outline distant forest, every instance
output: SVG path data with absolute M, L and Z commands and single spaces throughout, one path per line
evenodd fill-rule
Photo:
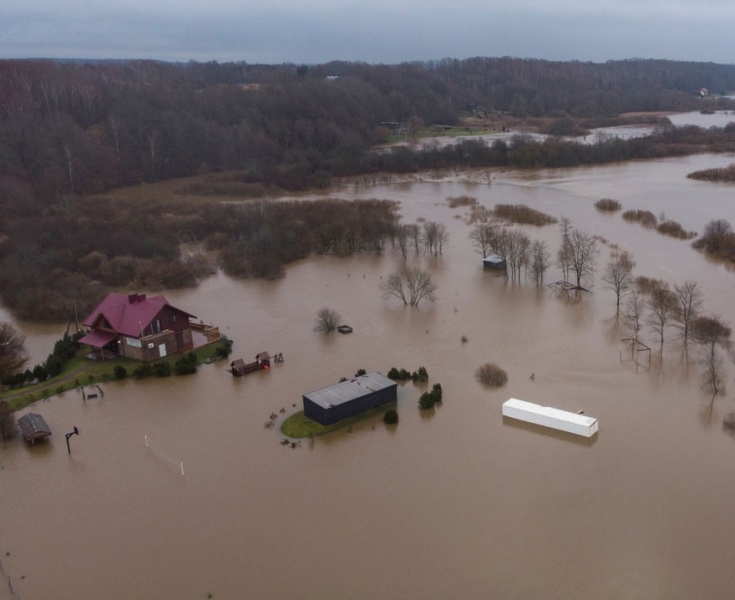
M 522 135 L 490 144 L 470 139 L 446 147 L 374 149 L 396 128 L 413 121 L 433 125 L 452 125 L 496 117 L 544 121 L 552 133 L 617 123 L 625 112 L 734 109 L 732 100 L 720 95 L 735 88 L 735 65 L 654 60 L 613 61 L 604 64 L 499 58 L 477 58 L 394 65 L 336 62 L 315 66 L 200 63 L 173 64 L 150 61 L 0 61 L 0 293 L 4 304 L 26 319 L 59 319 L 74 298 L 99 298 L 106 285 L 193 285 L 199 271 L 182 260 L 180 242 L 201 242 L 220 251 L 233 272 L 254 276 L 278 274 L 280 263 L 261 268 L 248 252 L 253 246 L 265 257 L 264 240 L 275 239 L 270 223 L 237 231 L 210 231 L 216 208 L 153 206 L 102 207 L 86 198 L 117 187 L 210 173 L 209 193 L 244 197 L 329 186 L 334 177 L 458 166 L 567 166 L 704 151 L 735 150 L 735 124 L 718 131 L 658 126 L 651 137 L 636 140 L 600 139 L 594 144 L 574 143 L 557 136 L 541 143 Z M 385 207 L 373 206 L 377 235 L 356 244 L 310 242 L 309 251 L 378 251 L 395 220 L 386 216 Z M 282 250 L 283 262 L 304 251 Z M 190 224 L 207 221 L 206 236 Z M 301 230 L 285 234 L 304 241 Z M 343 215 L 334 218 L 354 219 L 347 208 Z M 703 87 L 712 95 L 699 97 Z

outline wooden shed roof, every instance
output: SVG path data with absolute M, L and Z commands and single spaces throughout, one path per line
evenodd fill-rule
M 26 441 L 33 441 L 46 438 L 47 436 L 51 435 L 51 430 L 41 415 L 34 413 L 29 413 L 22 416 L 17 420 Z

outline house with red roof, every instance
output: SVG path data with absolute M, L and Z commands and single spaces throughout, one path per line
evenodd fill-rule
M 171 305 L 162 294 L 148 298 L 145 294 L 124 294 L 112 292 L 107 296 L 82 323 L 92 330 L 78 342 L 99 350 L 103 357 L 108 355 L 123 356 L 144 361 L 153 361 L 172 354 L 190 351 L 195 345 L 193 328 L 196 326 L 189 321 L 195 316 Z

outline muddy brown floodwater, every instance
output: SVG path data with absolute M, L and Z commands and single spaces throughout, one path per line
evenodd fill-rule
M 688 171 L 732 163 L 732 156 L 697 156 L 582 169 L 492 175 L 460 174 L 446 180 L 417 179 L 416 183 L 344 188 L 332 196 L 395 198 L 407 223 L 422 217 L 447 224 L 451 238 L 442 258 L 410 258 L 431 271 L 438 285 L 437 302 L 412 310 L 380 298 L 379 282 L 402 263 L 389 249 L 383 257 L 315 257 L 290 266 L 280 282 L 236 281 L 219 273 L 194 290 L 168 292 L 170 302 L 218 326 L 235 341 L 234 356 L 248 358 L 263 350 L 284 353 L 285 363 L 242 378 L 231 378 L 224 364 L 203 365 L 195 376 L 107 383 L 104 398 L 85 401 L 74 391 L 35 405 L 55 432 L 47 445 L 29 449 L 17 439 L 0 451 L 0 559 L 19 599 L 245 599 L 565 599 L 730 599 L 735 591 L 735 476 L 735 440 L 721 430 L 722 415 L 733 408 L 732 361 L 726 361 L 728 394 L 713 400 L 701 389 L 695 350 L 687 364 L 670 330 L 661 356 L 654 354 L 650 372 L 622 359 L 619 339 L 629 332 L 615 326 L 614 296 L 596 280 L 593 293 L 573 302 L 525 280 L 513 284 L 483 271 L 467 237 L 466 208 L 449 209 L 445 198 L 468 193 L 490 208 L 496 203 L 523 203 L 553 215 L 570 217 L 577 228 L 599 235 L 635 255 L 636 273 L 676 283 L 696 279 L 705 293 L 705 309 L 735 323 L 732 301 L 735 273 L 692 250 L 688 244 L 595 211 L 593 201 L 613 197 L 627 208 L 648 209 L 699 232 L 714 217 L 735 222 L 732 187 L 687 180 Z M 414 369 L 422 365 L 443 386 L 445 402 L 430 413 L 419 412 L 416 401 L 424 388 L 410 384 L 399 387 L 399 425 L 387 429 L 380 415 L 293 448 L 281 445 L 282 434 L 263 425 L 273 411 L 279 422 L 300 408 L 301 395 L 364 369 L 386 372 L 392 366 Z M 503 420 L 500 406 L 509 396 L 598 417 L 600 433 L 590 441 Z M 332 306 L 354 330 L 354 334 L 323 336 L 311 331 L 317 309 Z M 60 331 L 19 323 L 35 360 L 43 360 Z M 474 381 L 474 370 L 484 362 L 496 362 L 509 372 L 508 385 L 489 392 Z M 557 226 L 524 230 L 558 249 Z M 68 456 L 63 435 L 75 426 L 81 430 Z M 609 246 L 601 247 L 600 268 L 608 261 Z M 13 598 L 0 580 L 0 598 Z M 546 282 L 560 278 L 552 267 Z M 655 347 L 652 333 L 641 337 Z

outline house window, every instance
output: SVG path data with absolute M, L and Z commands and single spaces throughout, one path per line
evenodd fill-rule
M 177 319 L 177 315 L 172 313 L 172 314 L 169 315 L 168 320 L 169 324 L 173 324 L 176 323 Z
M 154 319 L 151 324 L 151 328 L 153 334 L 162 332 L 162 324 L 160 319 Z

